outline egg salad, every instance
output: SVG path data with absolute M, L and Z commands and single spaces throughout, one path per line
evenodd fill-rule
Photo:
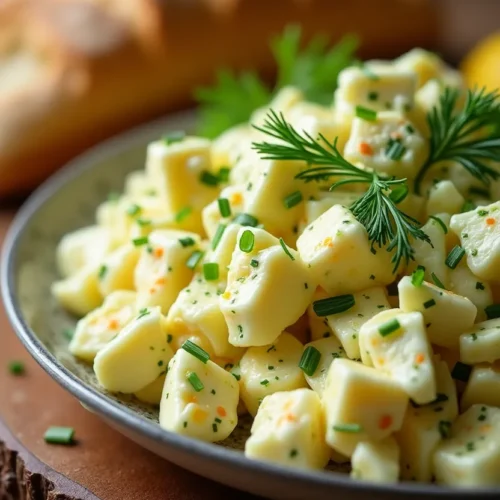
M 248 458 L 304 469 L 323 469 L 331 462 L 351 462 L 353 479 L 385 483 L 402 480 L 432 482 L 456 487 L 500 484 L 500 167 L 500 100 L 496 92 L 465 88 L 461 75 L 433 54 L 417 48 L 392 61 L 371 61 L 343 69 L 329 107 L 312 103 L 295 87 L 283 87 L 267 106 L 254 112 L 250 122 L 235 126 L 213 140 L 175 132 L 153 141 L 147 148 L 145 169 L 128 175 L 122 195 L 113 194 L 98 207 L 94 224 L 63 236 L 56 253 L 61 279 L 52 285 L 52 293 L 61 306 L 80 318 L 69 346 L 70 353 L 93 366 L 99 384 L 108 391 L 130 395 L 159 408 L 159 425 L 165 430 L 209 442 L 219 442 L 231 436 L 241 416 L 249 413 L 254 421 L 244 451 Z

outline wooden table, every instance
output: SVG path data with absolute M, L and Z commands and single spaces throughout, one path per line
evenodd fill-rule
M 0 305 L 0 499 L 9 499 L 93 500 L 97 498 L 108 500 L 218 499 L 226 497 L 250 500 L 256 497 L 233 490 L 190 473 L 156 456 L 130 441 L 109 427 L 96 416 L 85 410 L 76 399 L 66 392 L 42 370 L 25 350 L 9 325 L 2 305 Z M 44 431 L 51 425 L 72 426 L 76 431 L 77 445 L 69 447 L 46 444 L 43 439 Z M 0 210 L 0 245 L 3 241 L 7 228 L 14 214 L 14 210 Z M 24 376 L 12 376 L 8 370 L 8 363 L 13 360 L 21 360 L 27 369 Z

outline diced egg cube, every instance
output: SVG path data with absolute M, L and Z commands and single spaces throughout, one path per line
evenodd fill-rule
M 170 362 L 161 400 L 160 407 L 159 423 L 162 428 L 184 435 L 210 442 L 222 441 L 229 436 L 236 426 L 238 421 L 237 410 L 239 395 L 239 388 L 238 383 L 232 375 L 211 361 L 203 362 L 183 349 L 179 349 Z
M 148 385 L 133 394 L 140 401 L 150 404 L 155 405 L 159 405 L 166 377 L 165 373 L 155 380 Z
M 345 359 L 337 358 L 332 363 L 329 370 L 322 400 L 326 415 L 327 428 L 326 441 L 333 449 L 345 455 L 350 457 L 359 443 L 367 440 L 380 441 L 400 429 L 408 402 L 408 395 L 400 388 L 399 384 L 386 375 L 373 368 L 365 366 L 360 363 Z
M 453 183 L 449 180 L 444 180 L 436 183 L 429 191 L 426 209 L 428 215 L 434 215 L 442 213 L 454 214 L 460 212 L 465 200 Z
M 245 445 L 245 455 L 250 458 L 262 460 L 305 469 L 321 469 L 328 463 L 330 456 L 330 450 L 325 441 L 325 421 L 320 399 L 316 393 L 308 389 L 297 389 L 289 392 L 277 392 L 264 398 L 253 423 L 250 436 Z
M 122 290 L 134 290 L 135 286 L 134 281 L 134 272 L 140 256 L 140 250 L 132 244 L 128 243 L 118 248 L 101 261 L 102 263 L 99 269 L 99 288 L 102 295 L 106 296 L 115 291 Z
M 374 442 L 369 441 L 361 442 L 357 445 L 351 459 L 351 464 L 352 468 L 351 475 L 352 478 L 381 483 L 394 483 L 398 481 L 399 473 L 399 447 L 394 437 L 390 436 L 380 441 Z
M 473 367 L 461 400 L 461 409 L 464 411 L 474 404 L 479 404 L 500 407 L 500 362 L 498 361 L 491 364 L 479 364 Z
M 460 335 L 460 358 L 462 362 L 469 364 L 473 364 L 485 362 L 493 362 L 500 359 L 500 318 L 497 318 L 478 323 L 466 329 L 466 332 Z
M 303 346 L 297 339 L 287 332 L 283 332 L 273 344 L 260 347 L 250 347 L 242 357 L 239 364 L 240 376 L 241 397 L 250 414 L 255 416 L 261 402 L 265 396 L 281 391 L 289 391 L 307 386 L 302 370 L 298 366 L 302 354 Z

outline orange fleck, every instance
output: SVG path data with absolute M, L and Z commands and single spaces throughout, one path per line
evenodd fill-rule
M 231 292 L 227 291 L 226 291 L 222 294 L 222 298 L 226 300 L 230 299 L 231 297 Z
M 385 362 L 384 358 L 379 358 L 378 361 L 379 365 L 381 365 L 381 366 L 385 364 Z
M 115 329 L 119 328 L 119 323 L 117 319 L 111 319 L 108 324 L 108 328 L 111 329 Z
M 157 290 L 153 287 L 151 288 L 150 288 L 149 292 L 151 295 L 155 293 L 156 291 Z
M 160 247 L 154 250 L 154 255 L 156 258 L 160 258 L 163 257 L 164 253 L 164 249 Z
M 322 245 L 323 246 L 328 247 L 330 248 L 334 246 L 331 237 L 327 237 L 323 240 Z
M 166 279 L 162 277 L 160 278 L 159 278 L 155 281 L 155 285 L 156 285 L 160 286 L 165 284 L 166 283 Z
M 216 410 L 217 414 L 221 417 L 225 417 L 227 414 L 227 413 L 224 407 L 220 406 L 218 406 Z
M 378 425 L 379 429 L 383 430 L 387 429 L 392 425 L 393 421 L 393 420 L 392 416 L 388 415 L 383 415 L 379 420 L 379 421 Z
M 286 416 L 286 420 L 290 422 L 294 422 L 296 421 L 296 417 L 291 413 L 288 413 Z
M 375 339 L 371 339 L 370 344 L 374 347 L 378 345 L 379 343 L 379 341 Z
M 193 403 L 197 403 L 197 397 L 194 395 L 189 395 L 184 397 L 184 402 L 185 400 L 186 404 Z
M 206 420 L 207 416 L 207 412 L 205 410 L 198 408 L 196 408 L 193 413 L 193 420 L 197 423 L 202 423 Z
M 486 224 L 491 226 L 495 224 L 496 220 L 495 219 L 490 217 L 486 219 Z
M 243 201 L 243 197 L 241 193 L 237 192 L 231 195 L 230 202 L 233 205 L 240 205 Z
M 420 364 L 424 362 L 425 361 L 425 357 L 424 354 L 420 353 L 418 354 L 417 354 L 415 358 L 415 362 L 416 364 Z
M 491 429 L 491 425 L 487 424 L 485 424 L 480 427 L 480 431 L 484 433 L 489 432 Z
M 361 142 L 359 145 L 359 151 L 362 155 L 371 156 L 374 154 L 373 149 L 369 144 L 365 142 Z

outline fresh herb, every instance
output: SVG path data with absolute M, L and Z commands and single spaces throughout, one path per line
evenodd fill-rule
M 195 240 L 191 237 L 187 237 L 179 239 L 179 243 L 180 243 L 182 247 L 187 247 L 192 246 L 195 244 Z
M 25 373 L 25 368 L 24 363 L 20 361 L 14 360 L 15 361 L 10 361 L 8 365 L 9 372 L 13 375 L 17 376 L 22 375 Z
M 200 173 L 199 179 L 201 183 L 206 185 L 207 186 L 214 187 L 218 185 L 219 181 L 219 177 L 208 171 L 204 170 Z
M 476 287 L 475 285 L 476 290 L 484 290 L 485 288 L 484 284 L 481 282 L 476 282 Z
M 181 349 L 183 349 L 190 354 L 201 361 L 202 363 L 206 364 L 210 357 L 208 353 L 203 349 L 199 346 L 189 340 L 187 340 L 182 344 Z
M 217 247 L 222 237 L 225 230 L 226 230 L 227 226 L 223 224 L 219 224 L 213 238 L 212 243 L 212 248 L 214 251 Z
M 148 244 L 149 240 L 147 236 L 142 237 L 136 238 L 132 240 L 133 245 L 137 247 L 141 246 L 146 245 Z
M 343 185 L 356 183 L 368 184 L 368 190 L 350 206 L 350 210 L 356 218 L 366 229 L 374 251 L 376 245 L 380 248 L 385 247 L 388 252 L 395 250 L 392 260 L 395 272 L 403 259 L 407 263 L 414 258 L 414 251 L 410 242 L 412 238 L 422 240 L 431 243 L 429 237 L 421 230 L 419 222 L 398 209 L 388 193 L 393 189 L 407 183 L 405 179 L 393 179 L 378 173 L 360 168 L 347 161 L 340 153 L 336 145 L 337 141 L 330 143 L 322 134 L 317 141 L 307 134 L 301 134 L 288 123 L 282 115 L 271 110 L 262 127 L 254 127 L 278 142 L 253 143 L 253 147 L 263 159 L 278 160 L 300 160 L 314 166 L 298 174 L 296 177 L 307 182 L 324 180 L 334 177 L 342 177 L 332 185 L 331 190 Z
M 178 211 L 174 218 L 176 223 L 180 223 L 186 219 L 191 213 L 192 211 L 191 207 L 185 207 Z
M 425 268 L 424 268 L 420 266 L 412 273 L 411 280 L 412 285 L 416 287 L 420 287 L 423 283 L 425 275 Z
M 219 211 L 222 217 L 230 217 L 231 215 L 231 210 L 229 202 L 230 201 L 226 198 L 220 198 L 219 197 L 218 202 Z
M 427 309 L 432 307 L 436 305 L 436 303 L 434 299 L 431 299 L 423 303 L 424 308 Z
M 409 192 L 409 187 L 405 184 L 401 184 L 403 185 L 398 186 L 393 189 L 389 195 L 389 198 L 397 205 L 401 203 L 407 196 Z
M 439 162 L 447 161 L 458 163 L 463 167 L 475 178 L 487 185 L 493 180 L 499 178 L 500 172 L 489 164 L 500 161 L 500 128 L 498 124 L 500 117 L 500 103 L 498 91 L 487 92 L 485 88 L 468 91 L 465 106 L 461 110 L 456 111 L 460 96 L 459 90 L 447 87 L 441 95 L 438 104 L 427 115 L 427 121 L 430 132 L 430 153 L 415 179 L 415 194 L 421 194 L 423 180 L 431 167 Z
M 321 357 L 320 351 L 313 346 L 307 346 L 302 355 L 298 365 L 307 376 L 313 376 L 319 364 Z
M 219 267 L 218 263 L 204 263 L 203 267 L 203 271 L 204 277 L 206 281 L 214 281 L 218 279 L 219 277 Z
M 249 230 L 245 230 L 242 234 L 239 241 L 239 247 L 242 252 L 249 253 L 253 250 L 254 246 L 255 238 L 253 232 Z
M 318 300 L 313 302 L 313 310 L 317 316 L 322 317 L 341 313 L 346 311 L 352 308 L 355 304 L 355 297 L 351 294 L 347 294 Z
M 238 224 L 242 226 L 256 227 L 259 224 L 258 219 L 251 215 L 246 213 L 242 213 L 237 215 L 234 219 L 234 223 Z
M 203 256 L 203 252 L 196 249 L 186 261 L 186 265 L 189 269 L 194 270 Z
M 252 259 L 250 262 L 250 266 L 256 268 L 259 266 L 259 261 L 255 259 Z
M 202 391 L 204 389 L 204 385 L 198 376 L 195 372 L 187 372 L 186 377 L 189 382 L 195 391 L 198 392 Z
M 486 306 L 485 309 L 484 309 L 488 319 L 491 319 L 500 318 L 500 304 L 493 304 Z
M 438 287 L 442 289 L 446 289 L 444 285 L 434 272 L 431 272 L 431 278 L 435 285 Z
M 345 424 L 338 424 L 333 426 L 333 430 L 337 432 L 350 433 L 358 433 L 362 431 L 362 427 L 360 424 L 352 423 L 347 423 Z
M 45 442 L 52 444 L 57 444 L 68 445 L 74 443 L 74 438 L 75 430 L 70 427 L 50 426 L 45 432 L 44 437 Z
M 101 265 L 98 272 L 98 276 L 99 280 L 102 280 L 106 276 L 108 269 L 106 265 Z
M 183 131 L 175 131 L 163 136 L 163 140 L 166 145 L 170 145 L 179 142 L 183 141 L 185 137 L 185 132 Z
M 283 238 L 279 238 L 279 242 L 285 253 L 292 261 L 295 261 L 295 258 L 290 251 L 288 247 L 284 241 Z
M 447 257 L 445 261 L 446 266 L 450 268 L 451 269 L 455 269 L 465 254 L 465 250 L 461 247 L 457 245 L 450 252 Z
M 299 191 L 297 191 L 292 193 L 284 198 L 284 204 L 287 209 L 288 209 L 292 208 L 300 203 L 303 199 L 302 193 Z
M 449 421 L 439 421 L 438 426 L 438 430 L 440 434 L 442 439 L 447 439 L 450 435 L 452 423 Z
M 64 329 L 63 332 L 64 336 L 69 340 L 72 340 L 75 334 L 75 330 L 74 329 L 66 328 L 68 329 Z
M 437 222 L 440 226 L 444 233 L 445 234 L 449 233 L 448 232 L 448 229 L 446 225 L 444 223 L 439 217 L 431 215 L 429 218 Z
M 355 109 L 355 113 L 356 117 L 360 118 L 366 121 L 376 121 L 377 119 L 377 112 L 368 108 L 358 105 L 357 105 Z
M 406 151 L 406 147 L 402 144 L 403 143 L 399 140 L 390 139 L 385 150 L 385 153 L 388 158 L 394 161 L 400 161 Z
M 381 336 L 385 337 L 395 332 L 401 328 L 399 321 L 395 318 L 379 326 L 378 330 Z
M 129 216 L 133 217 L 139 215 L 142 210 L 142 209 L 140 206 L 136 204 L 132 204 L 126 211 Z

